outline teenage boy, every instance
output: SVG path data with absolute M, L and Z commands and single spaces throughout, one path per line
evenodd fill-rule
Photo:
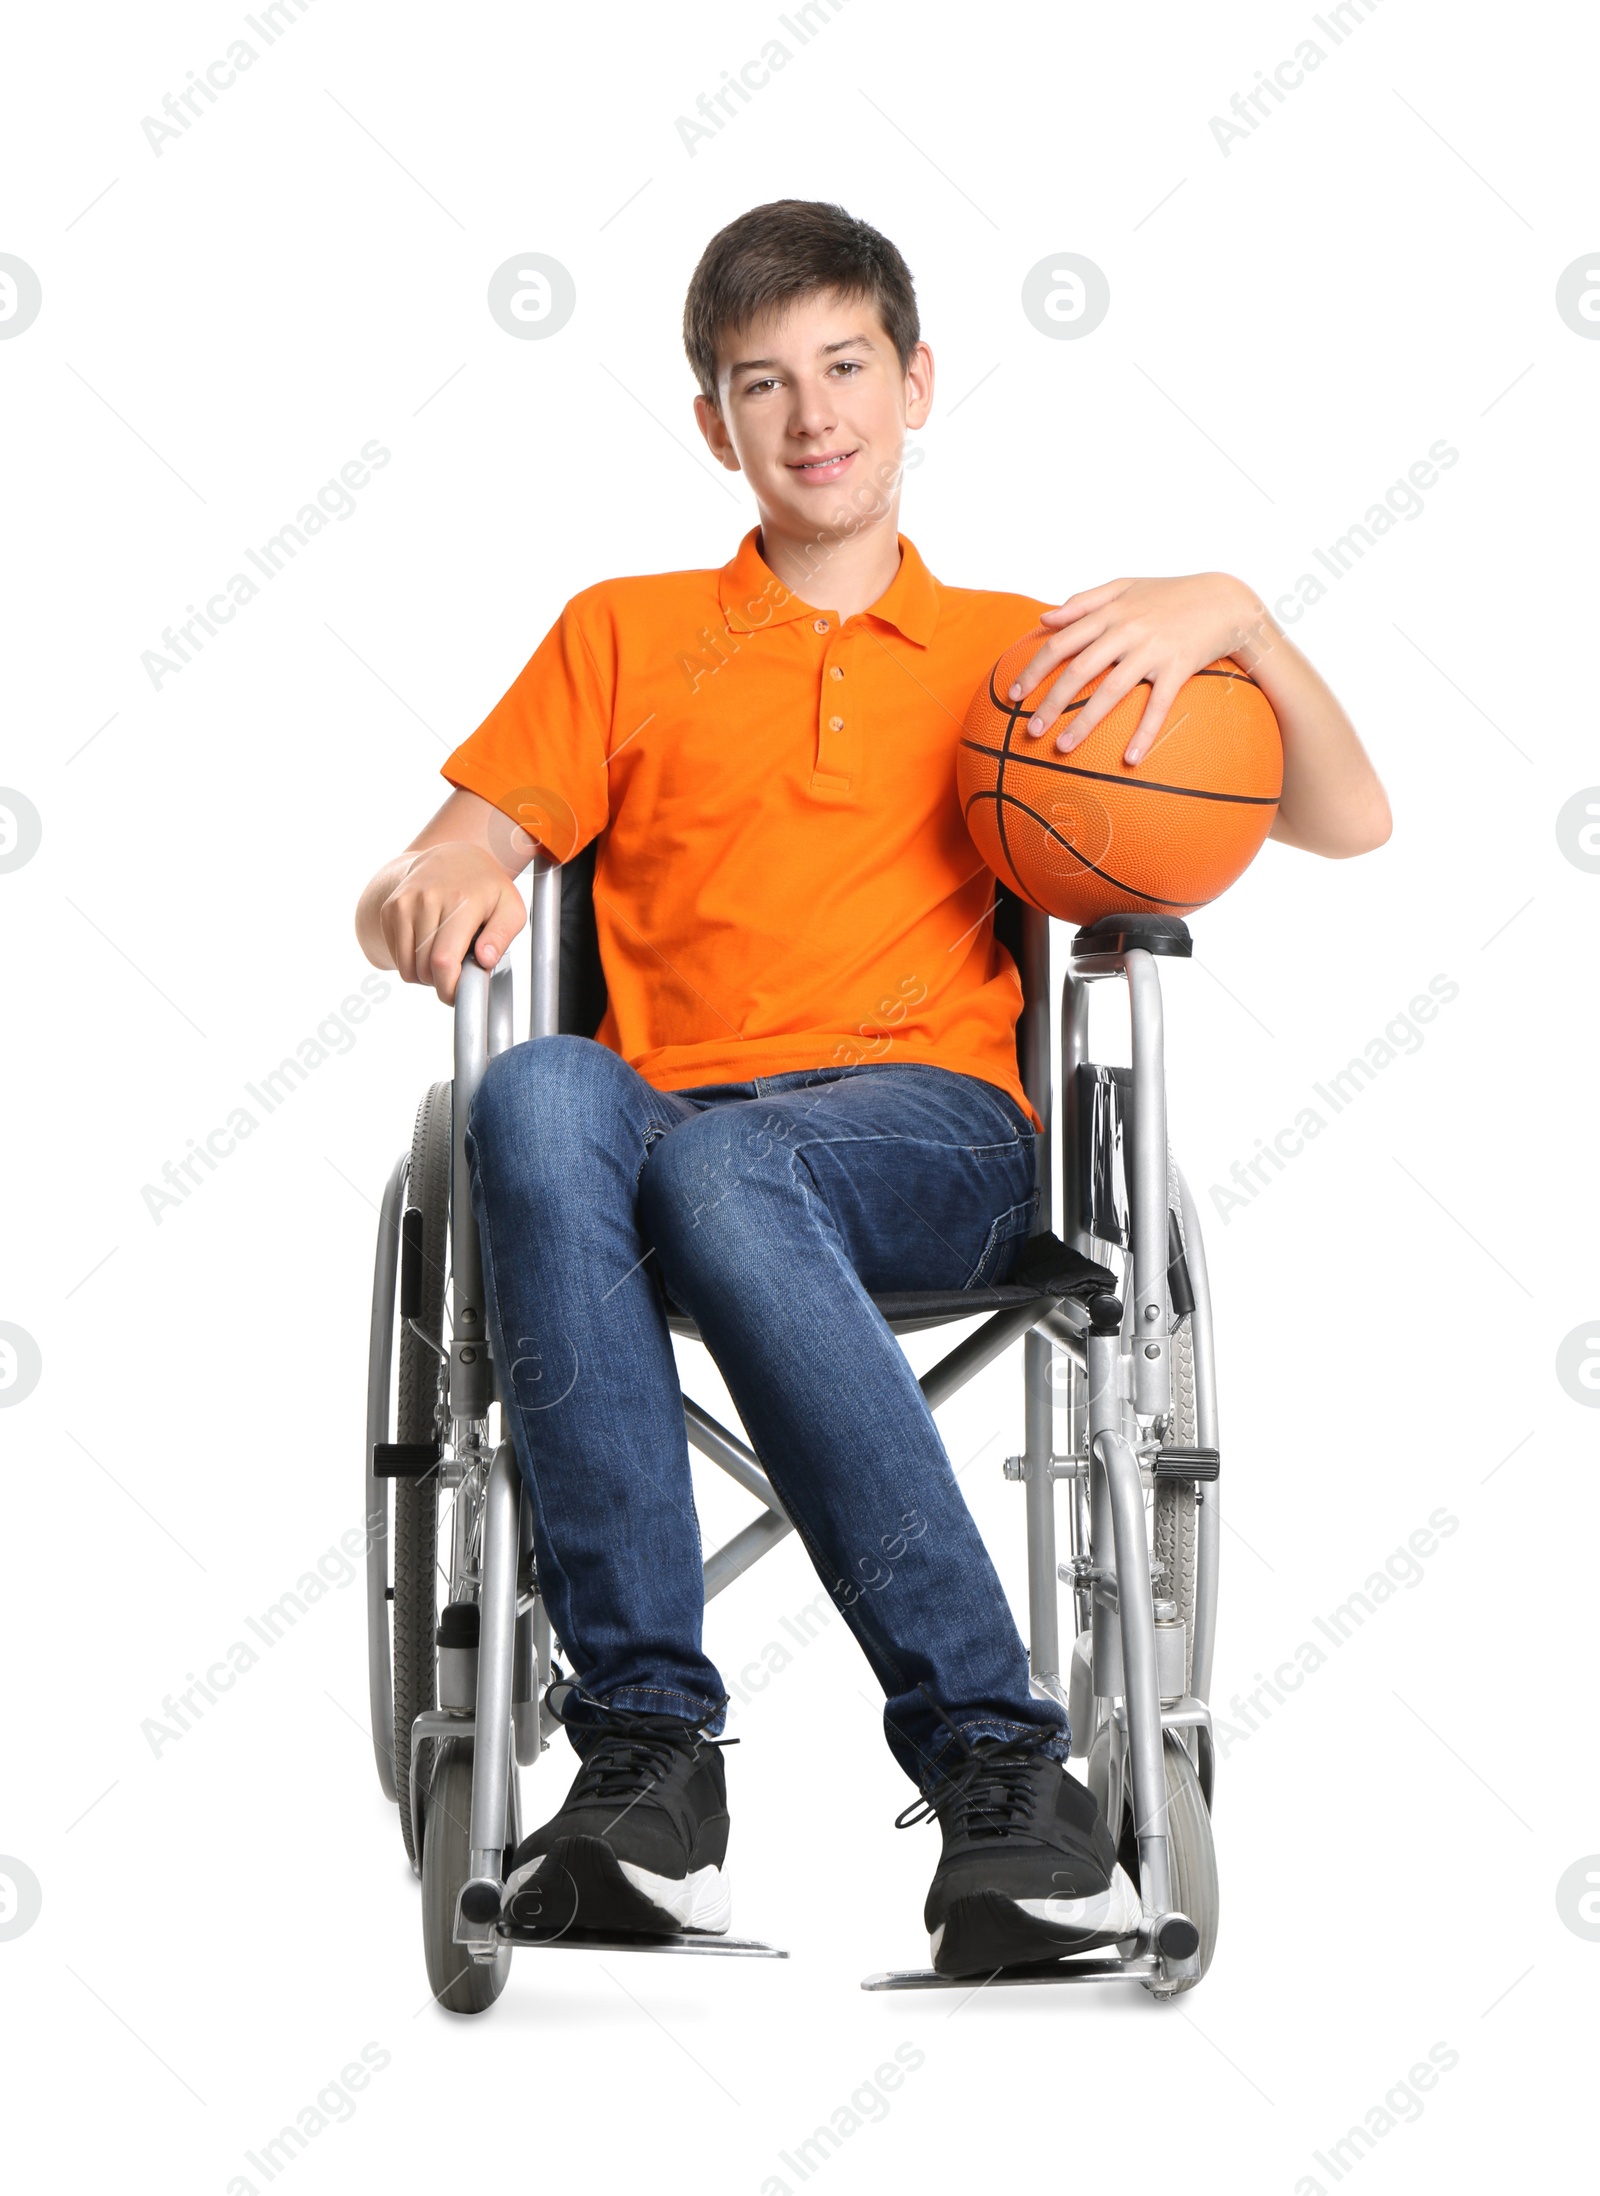
M 562 861 L 599 839 L 593 896 L 609 1004 L 595 1039 L 558 1034 L 515 1046 L 488 1065 L 466 1133 L 504 1421 L 532 1498 L 539 1585 L 575 1678 L 559 1708 L 581 1762 L 565 1804 L 509 1858 L 503 1907 L 515 1919 L 661 1932 L 728 1929 L 722 1680 L 703 1650 L 701 1552 L 666 1299 L 693 1314 L 776 1492 L 884 1691 L 886 1740 L 944 1834 L 925 1914 L 935 1967 L 954 1975 L 1056 1956 L 1136 1929 L 1140 1903 L 1089 1792 L 1068 1773 L 1064 1710 L 1030 1688 L 1025 1649 L 915 1377 L 871 1294 L 1003 1282 L 1035 1222 L 1035 1115 L 1016 1073 L 1019 974 L 992 932 L 993 881 L 964 830 L 955 789 L 955 737 L 971 692 L 1004 648 L 1039 623 L 1048 630 L 1013 697 L 1059 671 L 1028 731 L 1042 742 L 1088 679 L 1109 676 L 1052 744 L 1065 753 L 1134 686 L 1151 688 L 1124 762 L 1137 768 L 1187 676 L 1241 648 L 1283 731 L 1284 785 L 1273 836 L 1326 856 L 1355 855 L 1388 836 L 1386 797 L 1340 705 L 1246 585 L 1223 574 L 1112 582 L 1062 603 L 941 585 L 897 526 L 905 437 L 930 416 L 934 372 L 905 262 L 886 238 L 836 205 L 788 200 L 756 208 L 715 235 L 695 270 L 683 316 L 698 426 L 716 463 L 747 478 L 760 518 L 724 567 L 608 580 L 575 595 L 499 704 L 442 767 L 456 792 L 362 896 L 356 926 L 369 959 L 452 1000 L 465 954 L 494 966 L 525 920 L 514 879 L 539 843 Z

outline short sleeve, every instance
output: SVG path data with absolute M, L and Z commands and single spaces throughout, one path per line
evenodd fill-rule
M 476 730 L 447 757 L 440 772 L 453 786 L 479 795 L 528 830 L 558 861 L 568 861 L 604 829 L 609 819 L 608 752 L 613 711 L 613 682 L 602 674 L 585 628 L 586 599 L 570 601 L 504 696 Z M 613 661 L 613 651 L 602 647 L 602 660 Z

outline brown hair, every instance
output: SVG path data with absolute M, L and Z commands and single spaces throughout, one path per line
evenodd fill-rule
M 717 339 L 726 332 L 746 325 L 759 313 L 821 291 L 832 290 L 873 304 L 905 370 L 921 334 L 912 277 L 900 252 L 879 231 L 832 203 L 785 198 L 750 210 L 717 232 L 705 249 L 689 285 L 683 319 L 684 346 L 702 393 L 717 405 Z

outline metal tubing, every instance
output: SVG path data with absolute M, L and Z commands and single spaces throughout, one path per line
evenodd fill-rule
M 1055 1397 L 1050 1378 L 1053 1344 L 1037 1331 L 1030 1331 L 1024 1341 L 1025 1433 L 1024 1465 L 1029 1607 L 1029 1666 L 1034 1683 L 1064 1706 L 1066 1696 L 1060 1680 L 1059 1619 L 1054 1476 L 1052 1466 Z
M 1077 1367 L 1083 1368 L 1086 1362 L 1084 1337 L 1081 1329 L 1073 1325 L 1059 1306 L 1040 1321 L 1040 1326 Z
M 1053 1471 L 1054 1392 L 1051 1380 L 1053 1345 L 1034 1320 L 1024 1338 L 1025 1439 L 1024 1457 L 1029 1609 L 1029 1663 L 1035 1684 L 1065 1704 L 1060 1677 L 1059 1616 Z M 1021 981 L 1025 1003 L 1019 1018 L 1020 1062 L 1024 1091 L 1043 1125 L 1035 1137 L 1037 1208 L 1031 1233 L 1049 1233 L 1054 1218 L 1050 968 L 1050 918 L 1043 911 L 1023 908 Z
M 409 1168 L 409 1152 L 399 1158 L 386 1185 L 380 1209 L 371 1318 L 364 1471 L 370 1723 L 381 1789 L 390 1801 L 398 1799 L 393 1758 L 393 1717 L 388 1604 L 388 1482 L 373 1477 L 373 1447 L 388 1442 L 400 1217 Z
M 533 856 L 530 898 L 531 961 L 530 1038 L 558 1033 L 562 890 L 561 866 L 541 850 Z
M 454 1013 L 454 1078 L 452 1096 L 452 1171 L 450 1215 L 453 1304 L 449 1373 L 449 1410 L 454 1418 L 484 1417 L 493 1398 L 478 1232 L 471 1202 L 465 1135 L 472 1100 L 489 1058 L 489 976 L 470 956 L 464 963 L 459 976 Z
M 1091 1465 L 1089 1553 L 1094 1574 L 1090 1598 L 1091 1662 L 1094 1696 L 1109 1699 L 1122 1693 L 1124 1685 L 1117 1611 L 1114 1598 L 1105 1590 L 1104 1575 L 1114 1567 L 1114 1527 L 1106 1475 Z M 1119 1386 L 1120 1337 L 1113 1335 L 1092 1335 L 1086 1339 L 1085 1405 L 1091 1446 L 1100 1432 L 1119 1432 L 1122 1419 Z
M 1135 1286 L 1133 1314 L 1134 1401 L 1140 1414 L 1157 1417 L 1167 1414 L 1171 1404 L 1168 1275 L 1168 1160 L 1161 993 L 1155 961 L 1146 950 L 1130 949 L 1125 958 L 1132 1029 L 1132 1111 L 1128 1179 Z
M 1196 1439 L 1200 1445 L 1220 1449 L 1214 1352 L 1214 1336 L 1204 1243 L 1194 1200 L 1180 1170 L 1178 1177 L 1186 1259 L 1194 1301 L 1191 1323 L 1196 1397 Z M 1197 1521 L 1194 1637 L 1191 1660 L 1191 1692 L 1202 1701 L 1209 1701 L 1215 1639 L 1220 1548 L 1220 1482 L 1203 1485 Z
M 1124 1697 L 1126 1706 L 1135 1832 L 1140 1856 L 1141 1894 L 1147 1919 L 1158 1924 L 1172 1909 L 1166 1822 L 1166 1793 L 1162 1727 L 1143 1494 L 1137 1456 L 1121 1435 L 1105 1430 L 1094 1437 L 1091 1450 L 1104 1478 L 1109 1496 L 1117 1572 Z
M 763 1502 L 778 1516 L 786 1518 L 786 1513 L 770 1481 L 750 1450 L 692 1399 L 684 1399 L 684 1409 L 688 1439 L 698 1450 Z
M 920 1378 L 920 1384 L 930 1410 L 938 1407 L 1018 1338 L 1046 1318 L 1052 1309 L 1052 1299 L 1044 1297 L 996 1312 Z
M 519 1476 L 510 1443 L 501 1441 L 488 1471 L 484 1497 L 481 1601 L 470 1836 L 472 1877 L 499 1882 L 508 1814 L 513 1674 L 517 1594 Z
M 504 957 L 491 973 L 489 989 L 487 1053 L 491 1059 L 511 1047 L 514 1041 L 514 972 L 509 961 Z
M 705 1560 L 703 1566 L 704 1601 L 708 1602 L 748 1569 L 793 1529 L 787 1518 L 775 1511 L 768 1511 L 743 1529 Z

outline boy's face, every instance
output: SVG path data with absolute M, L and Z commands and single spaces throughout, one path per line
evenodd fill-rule
M 809 295 L 724 335 L 718 346 L 718 407 L 698 395 L 695 415 L 711 451 L 727 469 L 746 474 L 765 524 L 814 539 L 848 516 L 856 529 L 879 510 L 887 517 L 895 508 L 905 431 L 922 425 L 931 407 L 934 367 L 928 345 L 919 342 L 904 373 L 874 305 L 833 292 Z

